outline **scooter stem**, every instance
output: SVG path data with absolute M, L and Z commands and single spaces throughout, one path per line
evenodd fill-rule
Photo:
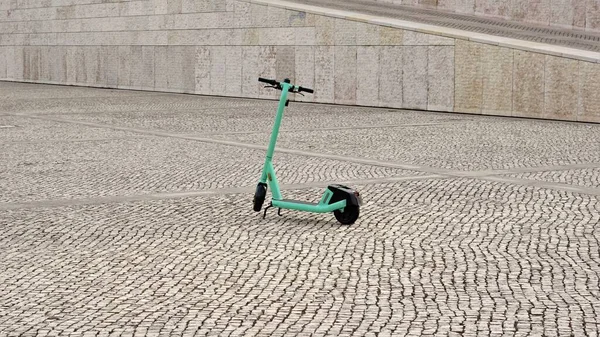
M 288 93 L 291 86 L 289 83 L 282 82 L 281 84 L 282 88 L 276 118 L 273 127 L 269 145 L 267 152 L 267 158 L 272 159 L 277 139 L 280 126 L 282 119 L 286 101 L 287 101 Z

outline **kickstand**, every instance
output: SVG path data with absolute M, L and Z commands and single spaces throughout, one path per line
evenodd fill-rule
M 278 216 L 282 216 L 281 213 L 281 208 L 278 208 L 278 213 L 277 211 Z
M 271 203 L 264 209 L 263 220 L 266 216 L 267 210 L 272 207 L 273 207 L 272 203 Z

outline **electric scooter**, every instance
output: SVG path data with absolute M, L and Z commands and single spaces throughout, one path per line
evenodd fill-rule
M 362 199 L 359 192 L 349 187 L 339 184 L 333 184 L 328 186 L 318 203 L 312 203 L 303 201 L 283 199 L 272 161 L 279 130 L 285 107 L 289 105 L 288 93 L 301 94 L 302 92 L 313 93 L 313 90 L 299 86 L 292 85 L 289 79 L 279 82 L 271 79 L 259 78 L 258 81 L 268 84 L 267 88 L 273 88 L 281 91 L 278 108 L 270 139 L 262 174 L 253 199 L 253 208 L 255 212 L 260 212 L 266 197 L 268 186 L 271 189 L 272 199 L 270 203 L 264 210 L 263 218 L 265 218 L 268 209 L 272 207 L 278 208 L 278 215 L 281 215 L 281 209 L 285 209 L 303 211 L 317 213 L 328 213 L 333 212 L 336 219 L 342 224 L 349 225 L 355 223 L 359 216 L 359 209 L 362 204 Z

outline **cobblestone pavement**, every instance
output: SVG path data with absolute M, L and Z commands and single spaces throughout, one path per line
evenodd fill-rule
M 266 220 L 251 210 L 251 200 L 260 169 L 276 103 L 268 101 L 10 83 L 0 82 L 0 336 L 325 336 L 401 336 L 405 335 L 466 336 L 598 336 L 600 325 L 600 152 L 598 148 L 600 125 L 479 116 L 292 103 L 285 117 L 275 163 L 287 197 L 314 201 L 328 183 L 345 182 L 360 189 L 365 202 L 358 222 L 351 226 L 339 225 L 331 214 L 318 215 L 289 211 L 268 213 Z
M 478 16 L 471 14 L 463 14 L 438 10 L 414 7 L 410 5 L 393 4 L 385 1 L 361 0 L 289 0 L 293 2 L 341 10 L 345 10 L 378 16 L 425 23 L 440 26 L 474 32 L 523 40 L 562 46 L 591 51 L 600 51 L 600 33 L 565 28 L 551 27 L 546 25 L 521 22 L 497 18 Z

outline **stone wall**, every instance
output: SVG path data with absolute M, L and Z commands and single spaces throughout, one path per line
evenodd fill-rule
M 533 117 L 600 122 L 600 64 L 576 59 L 550 55 L 398 28 L 390 24 L 375 24 L 346 15 L 331 15 L 234 0 L 153 0 L 105 2 L 101 0 L 80 0 L 12 1 L 0 0 L 0 61 L 0 79 L 22 81 L 260 98 L 275 98 L 276 92 L 263 89 L 257 81 L 258 76 L 281 79 L 288 77 L 302 86 L 315 88 L 315 94 L 296 99 L 318 102 Z
M 475 0 L 375 0 L 377 1 L 424 7 L 452 11 L 460 13 L 471 14 L 535 23 L 560 27 L 582 29 L 600 32 L 600 1 L 595 0 Z

